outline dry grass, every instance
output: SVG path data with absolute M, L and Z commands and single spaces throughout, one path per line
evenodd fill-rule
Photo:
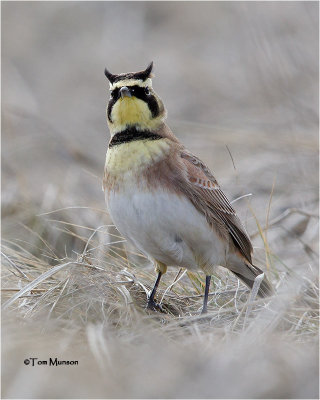
M 3 308 L 3 357 L 6 367 L 3 373 L 3 396 L 10 398 L 113 397 L 130 398 L 160 397 L 233 398 L 241 397 L 316 398 L 317 392 L 318 284 L 316 262 L 310 262 L 297 273 L 274 257 L 267 242 L 266 231 L 259 225 L 260 234 L 265 245 L 265 259 L 271 262 L 267 273 L 277 290 L 277 295 L 267 301 L 251 297 L 249 291 L 230 274 L 222 271 L 214 279 L 209 304 L 209 313 L 205 317 L 199 314 L 202 305 L 203 277 L 199 274 L 177 274 L 178 270 L 171 270 L 162 281 L 157 297 L 161 300 L 166 313 L 151 312 L 145 308 L 148 293 L 155 279 L 153 268 L 143 256 L 124 246 L 124 241 L 111 226 L 89 228 L 80 223 L 79 214 L 85 222 L 92 215 L 101 220 L 102 210 L 82 209 L 65 209 L 39 216 L 34 219 L 36 228 L 42 236 L 29 227 L 35 238 L 27 246 L 18 240 L 3 244 L 2 294 Z M 66 367 L 24 366 L 23 360 L 30 357 L 46 360 L 52 357 L 79 361 L 79 365 Z M 296 214 L 292 211 L 268 223 L 269 228 Z M 317 219 L 309 214 L 302 217 L 313 226 Z M 63 235 L 66 249 L 56 244 Z M 78 215 L 78 223 L 74 224 L 72 216 L 75 211 Z M 82 251 L 69 253 L 71 246 Z

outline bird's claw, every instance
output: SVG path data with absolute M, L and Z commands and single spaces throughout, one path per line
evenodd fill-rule
M 147 308 L 153 311 L 156 311 L 165 312 L 162 306 L 154 301 L 149 299 L 147 306 Z

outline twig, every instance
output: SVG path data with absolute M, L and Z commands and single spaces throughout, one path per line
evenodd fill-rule
M 221 291 L 217 291 L 208 293 L 208 296 L 222 295 L 227 294 L 233 294 L 237 292 L 239 293 L 243 292 L 247 292 L 247 289 L 229 289 L 231 290 Z M 198 294 L 200 295 L 183 296 L 179 296 L 180 299 L 187 299 L 198 298 L 203 297 L 203 294 Z
M 185 272 L 184 270 L 180 277 L 179 276 L 178 278 L 179 274 L 177 274 L 172 284 L 168 286 L 166 290 L 164 292 L 161 299 L 159 304 L 161 304 L 163 300 L 164 297 L 168 291 L 170 291 L 171 288 L 186 274 L 187 270 L 185 268 Z M 179 272 L 180 274 L 180 269 Z
M 274 178 L 270 195 L 267 211 L 266 218 L 265 236 L 266 256 L 266 266 L 268 271 L 272 265 L 272 261 L 270 257 L 270 249 L 267 236 L 268 230 L 269 218 L 270 214 L 271 204 L 273 196 L 274 191 L 275 183 L 276 178 Z
M 307 212 L 297 208 L 289 208 L 286 210 L 281 214 L 277 217 L 270 221 L 270 222 L 267 227 L 262 228 L 263 231 L 280 222 L 289 216 L 296 213 L 299 214 L 306 216 L 310 218 L 319 218 L 319 215 L 312 213 Z M 251 235 L 250 234 L 251 238 L 253 238 L 259 234 L 259 230 L 258 230 Z
M 50 310 L 47 317 L 47 321 L 49 320 L 53 310 L 55 307 L 60 298 L 61 298 L 62 294 L 64 291 L 70 279 L 69 277 L 68 277 L 65 282 L 65 283 L 60 292 L 58 297 L 57 297 L 55 301 L 50 309 Z
M 69 207 L 64 207 L 59 209 L 53 210 L 52 211 L 39 214 L 35 215 L 38 216 L 42 216 L 51 214 L 57 212 L 72 209 L 88 209 L 101 212 L 105 214 L 107 214 L 106 210 L 91 207 L 83 206 L 67 206 Z
M 11 266 L 15 268 L 19 273 L 21 276 L 28 280 L 29 280 L 28 276 L 22 271 L 20 269 L 7 255 L 2 252 L 1 251 L 1 255 L 9 262 Z
M 255 278 L 251 292 L 251 293 L 248 300 L 246 312 L 244 319 L 243 327 L 243 331 L 245 329 L 247 320 L 252 310 L 253 304 L 254 301 L 258 293 L 261 283 L 263 280 L 265 275 L 262 273 Z
M 235 172 L 236 170 L 236 169 L 233 157 L 230 150 L 229 149 L 228 145 L 226 145 L 226 147 L 232 161 Z
M 249 193 L 244 195 L 243 195 L 239 197 L 238 197 L 230 202 L 232 204 L 243 198 L 245 198 L 253 195 L 251 194 L 253 193 Z
M 95 234 L 102 228 L 106 226 L 107 225 L 103 225 L 101 226 L 100 226 L 94 230 L 87 241 L 81 256 L 80 257 L 80 262 L 86 253 L 88 247 L 90 242 Z
M 1 291 L 6 292 L 6 291 L 9 292 L 13 291 L 16 292 L 20 291 L 22 289 L 16 288 L 2 288 Z M 41 288 L 35 288 L 37 289 L 32 289 L 29 291 L 34 292 L 40 292 L 47 291 L 47 289 Z

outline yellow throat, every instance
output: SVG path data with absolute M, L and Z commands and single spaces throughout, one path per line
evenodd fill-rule
M 128 125 L 133 125 L 142 130 L 155 130 L 159 126 L 162 121 L 163 117 L 159 116 L 158 118 L 152 118 L 151 112 L 147 104 L 143 101 L 133 96 L 129 97 L 120 98 L 113 107 L 111 115 L 112 123 L 108 122 L 109 127 L 111 135 L 113 135 L 117 132 L 124 130 Z

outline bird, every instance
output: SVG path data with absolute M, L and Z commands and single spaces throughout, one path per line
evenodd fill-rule
M 233 273 L 248 287 L 252 288 L 256 277 L 264 272 L 252 263 L 253 248 L 249 237 L 235 211 L 210 170 L 199 158 L 191 153 L 176 137 L 165 122 L 167 114 L 164 104 L 152 87 L 153 69 L 153 61 L 145 69 L 137 72 L 113 74 L 106 68 L 104 72 L 109 82 L 110 96 L 106 110 L 106 116 L 111 138 L 108 145 L 103 176 L 103 188 L 108 211 L 116 227 L 122 236 L 148 257 L 154 266 L 157 276 L 154 286 L 148 297 L 146 308 L 161 312 L 161 306 L 154 300 L 161 277 L 166 273 L 168 267 L 182 267 L 192 272 L 200 271 L 205 274 L 205 285 L 202 312 L 206 314 L 211 277 L 219 266 L 225 267 Z M 273 293 L 273 288 L 264 275 L 257 294 L 261 297 L 267 297 Z

